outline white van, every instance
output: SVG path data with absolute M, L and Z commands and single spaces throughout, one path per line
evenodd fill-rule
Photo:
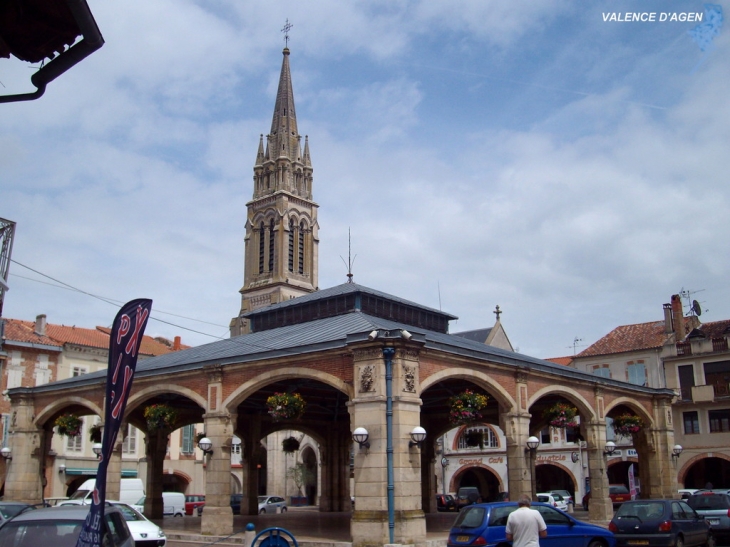
M 171 515 L 175 517 L 183 517 L 185 514 L 185 495 L 177 492 L 162 492 L 163 504 L 163 515 Z M 144 514 L 144 506 L 146 497 L 144 496 L 131 505 L 135 508 L 135 509 Z
M 129 504 L 135 503 L 139 498 L 145 495 L 143 480 L 136 478 L 122 478 L 120 484 L 120 490 L 119 501 Z M 95 485 L 95 479 L 87 479 L 79 488 L 68 500 L 59 503 L 59 505 L 84 505 L 91 504 L 91 498 Z

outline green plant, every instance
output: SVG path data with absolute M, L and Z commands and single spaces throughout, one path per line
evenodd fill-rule
M 543 413 L 543 418 L 546 419 L 549 425 L 554 428 L 563 428 L 576 426 L 574 419 L 577 414 L 577 408 L 565 403 L 556 403 L 556 404 L 546 409 Z
M 298 419 L 303 415 L 306 403 L 300 394 L 296 393 L 292 394 L 286 393 L 276 393 L 266 399 L 266 404 L 268 412 L 274 421 L 289 420 Z
M 102 428 L 101 424 L 93 424 L 89 430 L 89 434 L 90 442 L 95 443 L 100 443 L 102 440 Z
M 613 418 L 613 427 L 615 434 L 628 437 L 635 433 L 638 433 L 644 426 L 644 422 L 640 417 L 626 413 L 625 413 Z
M 300 462 L 287 469 L 287 476 L 293 480 L 298 490 L 300 497 L 302 494 L 302 486 L 314 484 L 316 477 L 314 473 L 303 463 Z
M 290 436 L 282 441 L 282 448 L 285 453 L 292 453 L 298 450 L 300 446 L 300 441 L 295 438 Z
M 449 421 L 453 424 L 468 424 L 473 423 L 481 419 L 482 415 L 479 411 L 485 408 L 488 402 L 487 395 L 476 393 L 468 389 L 463 392 L 449 399 L 450 408 L 449 417 Z
M 71 437 L 79 435 L 83 424 L 81 418 L 74 414 L 62 414 L 55 420 L 54 425 L 58 429 L 58 434 Z
M 177 412 L 171 407 L 165 404 L 154 404 L 145 408 L 143 415 L 147 422 L 148 430 L 151 432 L 158 430 L 166 430 L 171 431 L 175 428 L 175 424 L 177 419 Z

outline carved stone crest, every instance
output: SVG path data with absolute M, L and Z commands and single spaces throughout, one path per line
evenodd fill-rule
M 373 391 L 374 379 L 374 365 L 367 365 L 361 369 L 360 382 L 360 392 L 368 392 Z
M 403 391 L 408 392 L 415 392 L 415 367 L 411 367 L 403 364 L 404 382 L 404 387 Z

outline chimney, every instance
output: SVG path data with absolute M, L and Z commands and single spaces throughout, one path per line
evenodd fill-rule
M 673 324 L 673 329 L 676 335 L 676 342 L 683 341 L 686 335 L 683 313 L 683 309 L 680 296 L 675 294 L 671 298 L 671 304 Z
M 34 332 L 41 337 L 46 335 L 46 314 L 41 314 L 36 317 Z
M 181 337 L 179 336 L 175 336 L 174 339 L 173 347 L 173 351 L 179 351 L 181 348 Z
M 665 325 L 664 330 L 665 334 L 670 334 L 673 332 L 672 323 L 672 306 L 668 303 L 663 304 L 664 317 L 664 321 Z

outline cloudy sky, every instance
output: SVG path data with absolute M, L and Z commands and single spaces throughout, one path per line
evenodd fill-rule
M 497 303 L 510 340 L 521 352 L 538 357 L 568 355 L 589 345 L 618 325 L 658 320 L 671 295 L 685 289 L 702 303 L 704 321 L 730 318 L 729 248 L 730 99 L 729 24 L 703 43 L 690 34 L 698 22 L 660 21 L 661 13 L 705 12 L 699 1 L 430 0 L 396 1 L 87 0 L 107 44 L 53 83 L 38 101 L 0 105 L 0 217 L 18 222 L 3 316 L 29 320 L 44 312 L 51 323 L 91 327 L 111 324 L 117 307 L 57 283 L 119 303 L 141 296 L 155 300 L 147 334 L 181 338 L 193 346 L 227 336 L 227 324 L 240 308 L 244 226 L 259 135 L 269 131 L 284 43 L 282 28 L 289 18 L 292 73 L 300 134 L 309 136 L 320 225 L 320 288 L 345 282 L 350 229 L 356 282 L 458 315 L 451 332 L 493 325 Z M 31 66 L 0 59 L 0 93 L 30 91 Z M 608 14 L 637 11 L 657 13 L 655 22 L 603 21 Z M 719 2 L 729 14 L 730 1 Z

